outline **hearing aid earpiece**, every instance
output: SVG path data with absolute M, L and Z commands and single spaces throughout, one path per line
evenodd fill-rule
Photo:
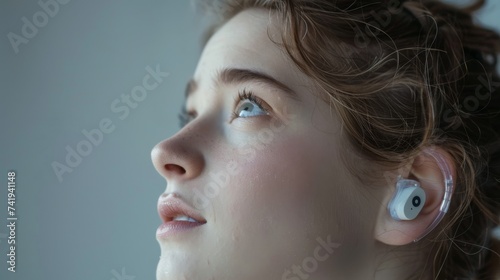
M 396 193 L 388 204 L 388 209 L 392 217 L 396 220 L 411 220 L 417 217 L 425 203 L 425 192 L 420 186 L 419 182 L 409 179 L 403 179 L 399 175 L 397 183 L 397 189 Z M 453 192 L 454 187 L 453 180 L 450 169 L 446 161 L 442 155 L 431 148 L 428 148 L 423 151 L 426 155 L 432 156 L 443 173 L 445 191 L 442 202 L 440 206 L 438 214 L 433 221 L 418 238 L 412 242 L 417 242 L 431 232 L 439 223 L 441 221 L 448 210 Z
M 388 205 L 388 208 L 392 217 L 396 220 L 413 220 L 419 214 L 423 207 L 426 198 L 424 190 L 420 186 L 419 182 L 409 179 L 403 179 L 399 175 L 396 188 L 397 188 L 396 193 L 393 198 Z

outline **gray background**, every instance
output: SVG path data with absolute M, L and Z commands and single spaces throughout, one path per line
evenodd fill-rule
M 22 17 L 32 20 L 34 14 L 42 9 L 36 1 L 2 0 L 0 4 L 0 134 L 0 279 L 132 279 L 124 276 L 134 276 L 136 280 L 154 279 L 160 250 L 155 238 L 155 232 L 160 222 L 156 209 L 157 198 L 165 190 L 165 181 L 153 168 L 150 158 L 151 148 L 157 143 L 175 133 L 178 128 L 177 114 L 181 105 L 185 84 L 194 71 L 200 52 L 200 35 L 204 25 L 188 1 L 145 0 L 141 1 L 111 0 L 72 1 L 59 7 L 58 13 L 47 22 L 28 43 L 19 45 L 19 53 L 15 53 L 7 37 L 9 31 L 21 35 Z M 85 138 L 81 131 L 95 129 L 103 118 L 109 118 L 115 126 L 115 131 L 104 135 L 103 141 L 69 173 L 64 174 L 61 183 L 53 171 L 51 164 L 54 160 L 64 164 L 67 144 L 73 148 Z M 168 77 L 122 120 L 110 108 L 111 103 L 122 94 L 130 94 L 133 87 L 141 84 L 148 65 L 170 73 Z M 6 182 L 9 169 L 17 172 L 17 244 L 16 273 L 7 272 L 7 246 L 6 237 L 7 197 Z M 490 0 L 489 7 L 479 14 L 479 20 L 491 26 L 500 26 L 500 6 Z

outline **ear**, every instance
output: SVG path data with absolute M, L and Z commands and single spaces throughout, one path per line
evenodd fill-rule
M 408 244 L 422 235 L 427 228 L 434 220 L 438 214 L 445 192 L 445 179 L 443 173 L 435 159 L 431 156 L 421 151 L 405 170 L 410 170 L 405 174 L 398 174 L 406 178 L 417 180 L 426 194 L 426 201 L 420 213 L 415 219 L 399 221 L 393 219 L 388 211 L 387 206 L 396 191 L 396 181 L 392 182 L 388 189 L 380 207 L 375 228 L 375 239 L 388 245 L 403 245 Z M 432 147 L 435 153 L 439 154 L 443 157 L 447 164 L 454 179 L 455 177 L 455 164 L 450 154 L 443 149 L 436 147 Z

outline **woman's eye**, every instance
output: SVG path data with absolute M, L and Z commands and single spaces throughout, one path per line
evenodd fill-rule
M 182 110 L 181 111 L 178 115 L 179 122 L 179 126 L 181 129 L 188 124 L 191 120 L 195 118 L 194 113 L 190 112 L 186 112 L 188 111 L 184 107 L 180 109 Z
M 267 111 L 261 108 L 256 104 L 250 101 L 246 101 L 242 103 L 242 105 L 236 110 L 235 115 L 235 117 L 243 117 L 243 118 L 261 115 L 265 115 L 268 114 Z
M 241 103 L 233 114 L 233 118 L 244 118 L 262 115 L 269 115 L 269 111 L 264 108 L 263 101 L 259 98 L 255 96 L 250 92 L 245 91 L 239 93 L 238 97 L 235 102 Z
M 235 104 L 236 110 L 232 114 L 232 119 L 239 118 L 245 118 L 270 114 L 270 110 L 266 109 L 269 106 L 265 105 L 264 101 L 250 92 L 244 90 L 239 93 L 235 100 Z M 182 106 L 181 111 L 178 115 L 179 121 L 179 126 L 181 129 L 185 126 L 196 117 L 197 114 L 194 112 L 189 112 Z

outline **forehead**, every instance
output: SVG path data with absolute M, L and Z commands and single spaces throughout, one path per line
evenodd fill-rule
M 285 51 L 274 43 L 281 43 L 281 39 L 280 24 L 277 16 L 268 10 L 252 8 L 240 12 L 222 26 L 207 42 L 201 56 L 193 78 L 201 83 L 203 79 L 209 80 L 212 77 L 205 77 L 207 74 L 214 75 L 217 70 L 223 68 L 260 69 L 269 74 L 282 81 L 290 79 L 297 79 L 301 73 L 294 66 Z

